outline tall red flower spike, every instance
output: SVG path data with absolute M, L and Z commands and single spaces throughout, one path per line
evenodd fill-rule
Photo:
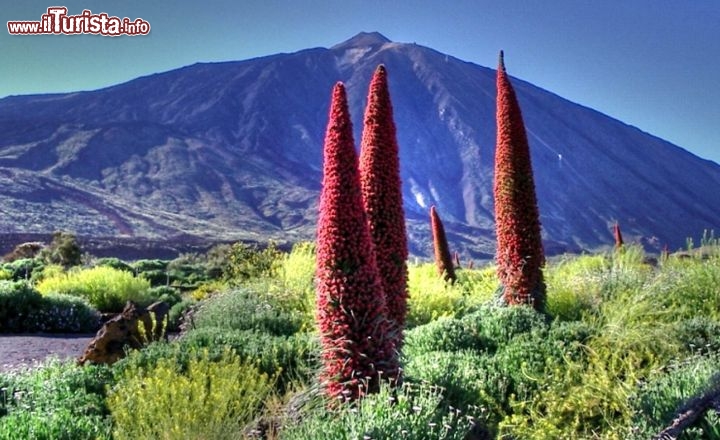
M 324 365 L 323 375 L 329 396 L 355 399 L 378 388 L 380 371 L 387 378 L 397 374 L 397 358 L 392 342 L 386 335 L 388 325 L 385 315 L 385 302 L 363 205 L 359 179 L 358 166 L 345 90 L 341 82 L 334 87 L 324 147 L 324 174 L 317 233 L 317 263 L 316 318 L 320 332 L 323 349 L 322 358 Z
M 435 260 L 438 272 L 447 281 L 454 283 L 456 280 L 456 276 L 443 224 L 436 210 L 435 206 L 431 206 L 430 214 L 431 220 L 431 226 L 433 238 Z
M 619 225 L 620 224 L 616 222 L 613 227 L 613 231 L 615 243 L 615 248 L 618 249 L 622 248 L 622 247 L 624 243 L 621 231 Z
M 503 287 L 503 297 L 508 304 L 530 304 L 540 311 L 544 307 L 545 293 L 542 271 L 545 261 L 542 245 L 540 224 L 528 142 L 520 108 L 513 88 L 505 71 L 503 53 L 501 50 L 497 72 L 497 140 L 495 156 L 494 197 L 497 244 L 497 273 Z
M 400 173 L 399 152 L 385 66 L 381 65 L 375 71 L 369 89 L 367 106 L 365 111 L 360 158 L 360 179 L 365 209 L 368 217 L 369 227 L 375 249 L 377 264 L 385 295 L 388 320 L 393 327 L 391 331 L 397 349 L 401 349 L 403 332 L 406 318 L 408 293 L 407 288 L 407 264 L 408 252 Z

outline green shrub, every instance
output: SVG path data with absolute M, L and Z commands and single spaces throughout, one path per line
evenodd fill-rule
M 53 234 L 51 243 L 40 251 L 37 258 L 48 264 L 53 264 L 60 265 L 66 268 L 82 264 L 82 251 L 75 235 L 67 232 L 59 231 Z
M 201 303 L 194 315 L 194 323 L 197 328 L 206 327 L 220 327 L 228 329 L 264 331 L 276 335 L 291 335 L 299 331 L 303 322 L 303 315 L 300 311 L 285 310 L 276 297 L 247 288 L 238 288 L 214 296 Z
M 690 319 L 697 316 L 703 316 L 720 322 L 720 296 L 716 287 L 720 284 L 720 258 L 715 257 L 707 260 L 687 259 L 683 260 L 672 258 L 663 265 L 663 270 L 653 283 L 652 292 L 655 296 L 656 306 L 665 310 L 671 311 L 675 319 Z
M 306 324 L 314 324 L 315 300 L 315 288 L 314 284 L 315 268 L 315 250 L 314 243 L 301 242 L 295 245 L 289 253 L 282 256 L 279 261 L 275 276 L 268 288 L 274 296 L 278 297 L 285 308 L 303 312 L 306 317 Z
M 494 419 L 491 424 L 496 424 L 501 416 L 506 410 L 508 396 L 512 390 L 512 385 L 505 372 L 498 369 L 493 361 L 492 356 L 468 350 L 450 352 L 446 351 L 440 351 L 428 352 L 414 357 L 408 360 L 404 367 L 408 380 L 427 382 L 445 389 L 444 396 L 446 404 L 456 407 L 467 407 L 473 405 L 483 409 Z
M 94 267 L 94 268 L 79 270 L 43 279 L 36 287 L 42 294 L 57 293 L 72 295 L 85 298 L 97 309 L 104 312 L 120 312 L 128 300 L 147 305 L 152 298 L 148 294 L 150 285 L 146 279 L 134 277 L 131 273 L 107 267 Z
M 284 287 L 293 291 L 314 294 L 314 289 L 313 280 L 314 280 L 316 260 L 315 255 L 315 244 L 311 242 L 301 242 L 294 245 L 290 253 L 283 255 L 280 260 L 278 272 L 278 277 L 282 282 Z
M 255 362 L 260 371 L 271 376 L 278 376 L 277 388 L 282 394 L 292 382 L 298 381 L 308 383 L 320 368 L 320 346 L 318 338 L 306 333 L 298 333 L 291 336 L 276 336 L 251 330 L 232 330 L 209 327 L 189 331 L 179 343 L 185 350 L 204 349 L 215 351 L 220 347 L 231 347 L 243 360 Z
M 682 344 L 684 349 L 688 352 L 700 353 L 704 354 L 709 353 L 716 353 L 720 352 L 720 323 L 704 316 L 698 316 L 693 318 L 681 321 L 677 324 L 676 337 L 678 341 Z
M 446 317 L 442 317 L 427 324 L 416 327 L 407 331 L 405 335 L 404 353 L 405 357 L 411 357 L 434 351 L 457 351 L 467 349 L 478 351 L 495 351 L 495 344 L 477 331 L 477 326 L 471 326 L 469 320 Z
M 112 377 L 108 368 L 103 366 L 78 367 L 72 362 L 60 362 L 51 359 L 39 368 L 12 373 L 0 374 L 0 439 L 39 439 L 48 440 L 109 439 L 111 426 L 105 401 L 105 385 Z
M 203 283 L 198 286 L 190 293 L 190 297 L 196 301 L 200 301 L 220 292 L 224 291 L 228 289 L 226 282 L 216 280 L 215 281 L 207 282 Z
M 546 316 L 527 306 L 514 306 L 510 307 L 490 305 L 484 305 L 477 311 L 463 317 L 466 327 L 472 332 L 480 335 L 486 340 L 498 347 L 506 345 L 515 337 L 526 333 L 537 332 L 546 332 L 549 328 Z
M 206 266 L 206 264 L 198 254 L 184 254 L 168 263 L 167 270 L 171 284 L 185 287 L 186 288 L 191 288 L 196 286 L 200 283 L 205 282 L 210 280 Z
M 133 272 L 133 268 L 131 265 L 120 259 L 115 257 L 107 257 L 98 259 L 95 263 L 95 266 L 110 267 L 114 269 L 127 271 L 129 272 Z
M 170 309 L 168 316 L 168 331 L 176 331 L 180 329 L 181 322 L 183 315 L 197 303 L 194 299 L 184 299 L 179 302 L 173 305 Z
M 279 439 L 306 440 L 405 439 L 418 440 L 465 439 L 471 429 L 477 424 L 474 432 L 483 433 L 482 420 L 476 419 L 474 411 L 466 414 L 460 410 L 443 406 L 444 397 L 442 389 L 434 385 L 426 384 L 415 384 L 407 382 L 398 389 L 383 385 L 378 393 L 369 395 L 353 404 L 337 405 L 318 396 L 313 404 L 308 404 L 303 414 L 296 420 L 289 420 L 281 424 Z
M 25 332 L 56 332 L 60 333 L 89 332 L 96 331 L 99 327 L 99 314 L 84 299 L 70 296 L 53 294 L 44 297 L 23 281 L 12 282 L 8 281 L 0 281 L 0 332 L 12 333 Z
M 243 362 L 252 363 L 262 372 L 272 377 L 277 377 L 276 386 L 281 393 L 293 382 L 307 383 L 315 375 L 319 367 L 320 348 L 318 339 L 309 334 L 301 333 L 291 336 L 278 336 L 247 330 L 231 330 L 212 327 L 190 330 L 173 343 L 157 342 L 150 345 L 115 364 L 115 370 L 120 374 L 129 369 L 137 368 L 148 369 L 153 368 L 161 359 L 173 359 L 180 371 L 186 370 L 190 361 L 200 353 L 205 353 L 211 360 L 218 359 L 226 349 L 232 349 Z
M 90 333 L 95 332 L 101 327 L 100 318 L 100 313 L 89 305 L 86 299 L 69 295 L 59 294 L 49 294 L 44 296 L 41 307 L 32 314 L 29 320 L 35 324 L 32 331 L 37 331 L 51 333 Z
M 205 351 L 190 359 L 186 370 L 180 371 L 175 359 L 160 359 L 152 368 L 134 367 L 127 368 L 108 394 L 107 403 L 114 421 L 113 439 L 195 438 L 210 439 L 223 439 L 242 438 L 242 432 L 258 414 L 263 401 L 272 389 L 272 380 L 265 374 L 260 373 L 253 364 L 241 362 L 240 358 L 228 349 L 218 359 L 214 359 Z
M 475 309 L 481 304 L 490 299 L 497 288 L 497 279 L 492 269 L 474 270 L 463 270 L 457 272 L 457 279 L 455 283 L 449 283 L 437 274 L 436 267 L 431 264 L 408 265 L 408 287 L 409 293 L 407 322 L 406 327 L 410 328 L 427 323 L 444 316 L 459 317 Z
M 153 301 L 162 301 L 166 303 L 171 307 L 178 303 L 182 301 L 182 297 L 180 293 L 176 288 L 168 286 L 157 286 L 149 289 L 148 293 L 148 297 Z
M 559 438 L 592 438 L 602 432 L 602 438 L 621 439 L 627 438 L 623 432 L 631 425 L 632 411 L 628 400 L 639 383 L 655 373 L 678 354 L 678 345 L 671 322 L 672 314 L 657 308 L 652 294 L 645 291 L 652 285 L 645 280 L 641 284 L 623 283 L 616 284 L 616 290 L 610 290 L 595 314 L 585 317 L 587 328 L 567 328 L 550 331 L 547 335 L 561 338 L 573 335 L 584 343 L 563 341 L 561 358 L 551 355 L 544 376 L 538 377 L 537 390 L 530 396 L 519 396 L 512 404 L 512 414 L 500 423 L 501 435 L 523 438 L 554 439 Z M 629 273 L 623 276 L 626 281 L 634 278 Z
M 556 321 L 552 323 L 547 339 L 548 343 L 554 345 L 555 349 L 554 353 L 558 354 L 562 353 L 563 358 L 568 360 L 579 361 L 587 354 L 586 347 L 591 338 L 596 335 L 597 329 L 589 324 L 582 321 L 572 321 L 566 322 L 560 321 Z
M 711 356 L 694 357 L 682 362 L 671 365 L 665 373 L 656 375 L 642 384 L 636 394 L 632 395 L 631 402 L 633 413 L 633 423 L 627 438 L 640 439 L 650 438 L 672 423 L 681 407 L 693 397 L 698 397 L 707 390 L 718 386 L 718 379 L 717 375 L 720 368 L 720 358 L 715 354 Z M 679 438 L 686 439 L 720 439 L 720 421 L 711 412 L 699 421 L 694 429 Z
M 138 260 L 131 264 L 131 266 L 136 276 L 146 278 L 152 286 L 160 286 L 169 284 L 169 277 L 167 270 L 169 262 L 164 260 L 154 259 L 149 260 L 145 259 L 146 260 Z
M 281 255 L 281 253 L 273 242 L 270 242 L 266 248 L 262 249 L 257 245 L 251 245 L 239 242 L 232 245 L 228 253 L 226 261 L 223 269 L 223 275 L 225 279 L 234 283 L 240 283 L 249 279 L 275 275 Z
M 42 271 L 44 267 L 44 263 L 38 259 L 26 258 L 12 261 L 12 262 L 2 264 L 1 268 L 11 274 L 11 279 L 15 281 L 24 280 L 30 280 L 34 273 Z
M 42 300 L 42 296 L 27 283 L 23 281 L 0 281 L 0 332 L 15 332 L 32 331 L 33 324 L 28 318 L 33 314 L 35 310 L 41 308 Z
M 603 255 L 585 255 L 577 257 L 567 257 L 545 269 L 545 279 L 547 290 L 546 312 L 555 319 L 567 321 L 580 319 L 584 313 L 594 312 L 600 300 L 604 278 L 610 269 L 610 261 Z
M 33 271 L 30 280 L 31 284 L 36 285 L 41 281 L 47 278 L 58 277 L 65 273 L 65 269 L 63 266 L 55 264 L 47 264 Z

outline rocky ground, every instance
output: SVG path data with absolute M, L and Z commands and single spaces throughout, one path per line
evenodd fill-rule
M 31 366 L 52 356 L 62 359 L 77 359 L 84 351 L 94 334 L 79 335 L 75 334 L 13 334 L 11 335 L 0 335 L 0 372 L 6 372 L 26 366 Z

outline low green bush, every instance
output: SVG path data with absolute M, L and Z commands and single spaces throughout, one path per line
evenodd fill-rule
M 583 314 L 594 310 L 598 304 L 601 296 L 602 282 L 610 268 L 610 262 L 605 255 L 584 255 L 577 257 L 566 257 L 554 264 L 547 267 L 544 272 L 547 289 L 546 312 L 555 319 L 566 321 L 580 320 Z
M 264 400 L 272 390 L 273 380 L 265 374 L 259 372 L 254 364 L 242 362 L 238 356 L 228 349 L 217 358 L 203 351 L 191 357 L 186 369 L 180 370 L 176 361 L 171 358 L 159 359 L 152 367 L 132 366 L 124 370 L 118 381 L 109 391 L 107 401 L 114 422 L 113 439 L 154 439 L 159 438 L 243 439 L 243 431 L 259 413 Z
M 155 259 L 144 259 L 142 260 L 138 260 L 132 263 L 131 267 L 136 276 L 144 278 L 149 281 L 152 286 L 161 286 L 169 284 L 169 277 L 167 270 L 169 262 L 165 260 Z
M 0 332 L 9 333 L 34 332 L 63 333 L 84 333 L 96 331 L 100 327 L 99 314 L 84 299 L 67 295 L 53 294 L 44 297 L 27 283 L 23 281 L 12 282 L 8 281 L 0 281 Z
M 283 335 L 288 336 L 300 331 L 304 321 L 304 314 L 300 311 L 286 310 L 277 297 L 249 288 L 236 288 L 211 297 L 201 303 L 194 314 L 193 320 L 196 327 L 221 327 L 227 329 L 264 331 L 278 336 Z
M 487 434 L 482 425 L 483 420 L 473 411 L 466 412 L 443 405 L 444 397 L 442 388 L 430 384 L 405 382 L 400 388 L 392 388 L 384 384 L 378 393 L 370 395 L 353 404 L 337 405 L 333 402 L 327 402 L 323 397 L 316 397 L 314 403 L 306 405 L 302 414 L 298 418 L 282 422 L 278 438 L 292 440 L 354 440 L 358 439 L 373 440 L 383 439 L 436 440 L 476 438 L 488 438 L 481 435 Z M 477 437 L 469 437 L 468 433 L 472 430 Z
M 720 297 L 717 286 L 720 285 L 720 258 L 714 257 L 707 260 L 685 259 L 670 258 L 663 266 L 663 270 L 654 281 L 652 289 L 656 306 L 665 310 L 671 311 L 675 319 L 690 319 L 697 316 L 703 316 L 720 322 Z
M 149 297 L 153 302 L 158 301 L 162 301 L 166 303 L 171 307 L 178 303 L 182 301 L 182 296 L 178 289 L 168 286 L 157 286 L 149 289 L 148 292 Z
M 181 286 L 186 289 L 196 287 L 201 283 L 211 280 L 206 265 L 207 264 L 198 254 L 184 254 L 168 263 L 167 270 L 171 285 Z
M 545 316 L 527 306 L 507 307 L 487 304 L 479 307 L 476 311 L 459 318 L 442 317 L 427 324 L 416 327 L 406 331 L 404 350 L 407 357 L 432 351 L 444 351 L 471 350 L 494 353 L 496 349 L 509 343 L 513 338 L 526 333 L 539 332 L 543 335 L 548 331 L 549 325 Z
M 447 317 L 442 317 L 436 320 L 409 330 L 405 332 L 404 353 L 405 358 L 416 356 L 433 351 L 456 351 L 468 349 L 478 351 L 494 351 L 496 347 L 494 342 L 487 339 L 477 330 L 477 326 L 468 325 L 470 320 Z
M 111 423 L 105 403 L 105 386 L 112 378 L 109 368 L 104 366 L 93 366 L 79 367 L 73 362 L 60 362 L 56 360 L 50 360 L 38 368 L 10 373 L 0 374 L 0 439 L 15 440 L 35 439 L 42 440 L 110 439 Z
M 301 242 L 292 247 L 291 252 L 283 255 L 278 260 L 278 266 L 275 276 L 268 280 L 267 291 L 277 298 L 285 310 L 293 310 L 304 314 L 304 329 L 314 327 L 315 295 L 314 277 L 315 273 L 315 247 L 313 243 Z
M 23 259 L 19 259 L 8 263 L 4 263 L 0 266 L 5 271 L 10 272 L 10 279 L 15 281 L 24 280 L 30 280 L 35 272 L 41 272 L 45 265 L 40 259 L 25 258 Z
M 283 392 L 293 383 L 308 383 L 316 374 L 320 365 L 320 344 L 316 337 L 305 333 L 300 333 L 290 336 L 276 336 L 251 330 L 232 330 L 213 327 L 208 327 L 188 331 L 179 339 L 171 343 L 156 342 L 116 363 L 116 371 L 120 372 L 134 368 L 153 368 L 161 359 L 173 359 L 180 370 L 184 371 L 197 353 L 206 353 L 212 359 L 216 359 L 227 349 L 233 350 L 243 362 L 253 363 L 261 372 L 273 377 L 277 377 L 276 385 L 279 392 Z
M 491 424 L 497 424 L 501 416 L 506 412 L 507 398 L 512 390 L 512 385 L 505 372 L 497 369 L 490 355 L 478 353 L 470 350 L 460 351 L 439 351 L 429 352 L 410 358 L 404 367 L 406 377 L 411 381 L 421 381 L 442 387 L 445 391 L 443 395 L 446 405 L 457 407 L 476 406 L 483 409 L 494 418 Z
M 547 317 L 529 306 L 515 306 L 509 307 L 486 304 L 476 311 L 462 318 L 468 331 L 477 334 L 497 347 L 505 346 L 515 337 L 526 333 L 537 332 L 547 332 L 549 328 Z
M 134 276 L 130 273 L 108 267 L 95 267 L 88 269 L 76 270 L 46 278 L 37 284 L 37 290 L 44 294 L 57 293 L 78 296 L 87 299 L 92 306 L 103 312 L 121 312 L 127 301 L 134 301 L 146 306 L 152 299 L 149 294 L 150 285 L 148 281 Z
M 32 325 L 27 318 L 42 306 L 42 296 L 26 282 L 22 281 L 0 281 L 0 332 L 14 332 L 31 331 Z
M 670 425 L 684 405 L 694 397 L 698 397 L 709 389 L 716 388 L 720 385 L 718 375 L 720 368 L 720 357 L 716 353 L 709 356 L 699 356 L 688 359 L 680 363 L 673 363 L 664 374 L 659 374 L 642 383 L 638 390 L 631 398 L 631 406 L 633 410 L 633 421 L 627 439 L 646 439 L 652 437 Z M 712 410 L 705 417 L 700 419 L 693 428 L 687 430 L 680 439 L 720 439 L 720 422 Z
M 675 336 L 686 351 L 703 354 L 720 352 L 720 323 L 704 316 L 698 316 L 693 318 L 680 321 L 677 325 Z
M 320 367 L 320 344 L 318 339 L 309 333 L 299 333 L 289 336 L 276 336 L 251 330 L 231 330 L 209 327 L 196 329 L 185 334 L 180 344 L 188 349 L 206 349 L 213 350 L 217 347 L 231 347 L 243 360 L 256 362 L 259 370 L 272 376 L 278 375 L 278 388 L 282 393 L 293 381 L 307 382 L 314 376 Z
M 168 314 L 168 322 L 167 326 L 169 331 L 176 331 L 180 330 L 180 325 L 183 324 L 182 320 L 185 313 L 189 311 L 197 302 L 191 298 L 189 299 L 184 299 L 177 303 L 172 306 Z
M 57 294 L 50 294 L 43 297 L 42 306 L 29 316 L 29 321 L 35 324 L 32 331 L 36 331 L 50 333 L 92 333 L 97 331 L 101 325 L 99 312 L 93 308 L 85 299 L 69 295 Z
M 106 258 L 101 258 L 96 261 L 95 262 L 94 266 L 110 267 L 114 269 L 127 271 L 129 272 L 133 272 L 133 268 L 131 265 L 120 259 L 115 257 L 104 257 Z

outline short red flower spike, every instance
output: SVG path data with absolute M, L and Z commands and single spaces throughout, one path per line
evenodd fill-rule
M 622 235 L 620 228 L 619 223 L 616 222 L 613 227 L 613 232 L 615 243 L 615 248 L 618 249 L 622 248 L 622 247 L 624 243 Z
M 443 224 L 436 210 L 435 206 L 431 206 L 430 212 L 435 260 L 437 268 L 439 274 L 443 276 L 445 280 L 454 283 L 456 280 L 456 276 Z

